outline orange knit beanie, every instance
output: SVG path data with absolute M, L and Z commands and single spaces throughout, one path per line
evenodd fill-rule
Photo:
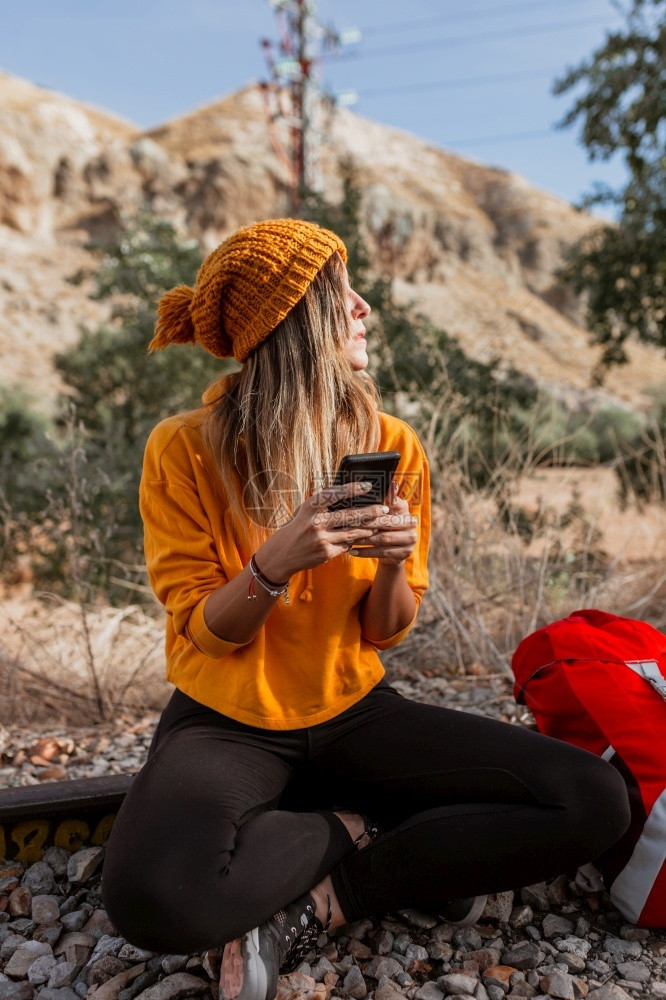
M 296 219 L 279 219 L 257 223 L 239 230 L 220 245 L 205 259 L 198 273 L 194 288 L 182 284 L 164 294 L 158 304 L 158 319 L 149 350 L 161 349 L 172 343 L 200 343 L 203 348 L 219 358 L 234 357 L 240 364 L 270 334 L 302 297 L 318 272 L 335 251 L 347 262 L 346 246 L 335 234 L 315 224 Z

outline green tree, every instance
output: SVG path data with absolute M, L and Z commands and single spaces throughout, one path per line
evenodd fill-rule
M 114 302 L 109 322 L 94 330 L 84 329 L 76 346 L 56 356 L 56 366 L 66 386 L 61 411 L 71 410 L 80 438 L 76 446 L 82 468 L 79 480 L 86 493 L 82 516 L 98 526 L 109 526 L 103 537 L 97 534 L 95 548 L 91 549 L 87 579 L 108 590 L 110 580 L 125 577 L 131 582 L 142 575 L 142 532 L 138 506 L 138 486 L 146 437 L 154 425 L 166 415 L 199 406 L 203 388 L 231 364 L 210 358 L 198 345 L 148 354 L 147 348 L 154 330 L 156 301 L 165 290 L 181 283 L 193 283 L 202 258 L 196 242 L 181 240 L 170 223 L 142 214 L 110 241 L 87 245 L 100 261 L 94 272 L 80 272 L 70 280 L 77 282 L 93 277 L 92 298 Z
M 597 204 L 613 204 L 619 213 L 617 225 L 600 225 L 571 248 L 558 276 L 578 293 L 587 292 L 587 321 L 593 340 L 604 348 L 596 378 L 600 381 L 607 366 L 627 362 L 625 343 L 630 334 L 666 349 L 666 101 L 666 3 L 662 0 L 633 0 L 625 13 L 626 27 L 608 34 L 603 45 L 589 58 L 554 82 L 553 93 L 559 96 L 582 84 L 584 91 L 557 125 L 563 128 L 582 121 L 581 140 L 592 160 L 607 160 L 616 154 L 622 154 L 630 177 L 625 186 L 617 191 L 599 183 L 581 202 L 581 208 Z

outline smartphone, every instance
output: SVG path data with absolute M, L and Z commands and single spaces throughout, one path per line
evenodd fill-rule
M 357 481 L 368 481 L 372 483 L 372 489 L 361 494 L 336 501 L 328 507 L 328 512 L 385 503 L 394 474 L 401 457 L 400 453 L 393 451 L 387 451 L 344 456 L 340 463 L 333 485 L 340 485 Z

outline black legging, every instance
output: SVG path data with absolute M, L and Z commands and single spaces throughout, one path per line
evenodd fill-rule
M 176 691 L 163 713 L 145 765 L 135 779 L 113 826 L 104 864 L 102 893 L 107 912 L 120 933 L 135 945 L 159 952 L 189 953 L 220 946 L 259 924 L 330 874 L 343 912 L 349 920 L 409 907 L 434 910 L 447 899 L 521 887 L 574 869 L 598 856 L 621 837 L 630 820 L 625 785 L 615 769 L 590 753 L 519 727 L 406 699 L 383 680 L 362 700 L 332 720 L 306 729 L 279 731 L 256 728 L 229 719 Z M 366 812 L 381 824 L 385 834 L 360 852 L 332 808 Z

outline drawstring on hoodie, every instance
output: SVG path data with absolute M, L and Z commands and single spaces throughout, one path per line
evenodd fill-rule
M 306 583 L 305 587 L 300 595 L 300 600 L 311 602 L 313 599 L 313 580 L 312 569 L 308 568 L 306 572 Z

